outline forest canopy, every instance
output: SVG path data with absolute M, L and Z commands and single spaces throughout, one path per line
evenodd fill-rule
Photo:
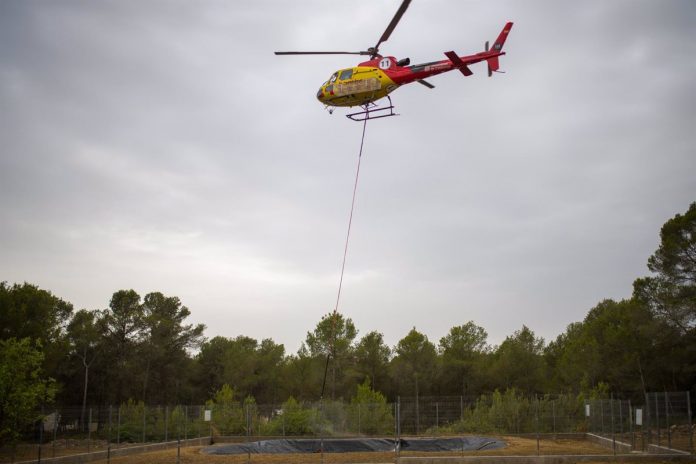
M 298 352 L 290 353 L 270 338 L 259 340 L 243 335 L 206 339 L 204 325 L 187 322 L 191 312 L 178 297 L 152 292 L 142 296 L 132 289 L 116 290 L 105 308 L 75 310 L 72 304 L 32 283 L 0 283 L 0 417 L 14 418 L 42 404 L 71 405 L 117 405 L 131 400 L 148 404 L 205 404 L 223 393 L 260 404 L 280 405 L 319 399 L 326 371 L 326 397 L 362 402 L 372 394 L 392 401 L 398 396 L 462 396 L 470 398 L 512 388 L 524 394 L 601 391 L 641 396 L 647 391 L 688 390 L 696 383 L 696 202 L 684 213 L 676 215 L 661 227 L 659 248 L 646 260 L 650 275 L 635 279 L 632 297 L 621 301 L 600 300 L 581 321 L 573 322 L 553 340 L 547 341 L 533 333 L 533 321 L 506 337 L 499 346 L 490 345 L 487 332 L 474 321 L 453 321 L 454 326 L 438 340 L 431 340 L 414 326 L 395 346 L 387 346 L 381 333 L 373 327 L 363 332 L 346 314 L 327 314 L 308 331 Z

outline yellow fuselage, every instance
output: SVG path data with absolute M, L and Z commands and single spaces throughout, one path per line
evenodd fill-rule
M 330 79 L 321 86 L 317 94 L 317 100 L 328 106 L 359 106 L 375 101 L 386 96 L 399 86 L 382 70 L 377 67 L 359 66 L 341 70 L 333 74 Z

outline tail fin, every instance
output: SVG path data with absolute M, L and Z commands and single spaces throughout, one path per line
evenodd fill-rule
M 513 25 L 513 22 L 508 22 L 503 29 L 493 44 L 492 51 L 498 52 L 502 51 L 503 46 L 511 29 Z
M 501 53 L 504 44 L 511 29 L 513 24 L 512 22 L 508 22 L 503 29 L 494 43 L 491 51 L 494 52 Z M 488 76 L 491 77 L 493 72 L 497 72 L 499 69 L 499 55 L 495 56 L 487 59 L 488 69 Z M 488 46 L 488 42 L 486 42 L 485 47 L 485 51 L 488 52 L 489 50 Z

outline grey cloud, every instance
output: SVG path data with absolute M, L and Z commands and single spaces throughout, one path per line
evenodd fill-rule
M 105 306 L 112 291 L 131 286 L 143 293 L 156 289 L 180 296 L 211 335 L 271 337 L 295 349 L 303 336 L 334 303 L 360 132 L 339 110 L 330 117 L 313 98 L 317 87 L 335 69 L 354 64 L 353 57 L 274 57 L 274 49 L 359 49 L 374 44 L 399 2 L 385 1 L 361 4 L 320 2 L 161 2 L 7 1 L 0 3 L 0 198 L 0 279 L 37 282 L 81 307 Z M 660 224 L 694 200 L 695 52 L 693 1 L 454 2 L 416 0 L 382 51 L 417 61 L 440 59 L 443 51 L 476 52 L 509 20 L 516 21 L 501 64 L 507 72 L 488 80 L 480 64 L 469 79 L 452 73 L 434 78 L 435 90 L 408 86 L 392 94 L 401 116 L 369 124 L 341 310 L 354 318 L 363 332 L 380 329 L 393 344 L 415 325 L 436 341 L 451 326 L 473 319 L 486 327 L 496 343 L 525 322 L 548 340 L 603 298 L 628 296 L 632 279 L 647 272 L 645 261 L 656 246 Z

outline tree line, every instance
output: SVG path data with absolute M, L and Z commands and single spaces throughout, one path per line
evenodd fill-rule
M 381 332 L 374 330 L 362 335 L 351 319 L 342 314 L 327 314 L 308 332 L 298 352 L 290 353 L 270 338 L 259 340 L 246 336 L 205 338 L 205 326 L 186 322 L 192 312 L 176 297 L 152 291 L 143 297 L 133 290 L 117 290 L 103 310 L 75 310 L 72 304 L 35 285 L 0 283 L 0 438 L 40 405 L 117 405 L 132 400 L 148 404 L 203 404 L 227 388 L 238 398 L 253 398 L 256 404 L 280 405 L 289 401 L 316 401 L 324 388 L 326 398 L 348 400 L 367 387 L 392 401 L 399 396 L 463 396 L 470 398 L 510 389 L 526 394 L 573 392 L 619 392 L 641 396 L 647 391 L 690 390 L 696 382 L 696 202 L 685 212 L 667 221 L 660 231 L 660 245 L 647 262 L 651 275 L 634 280 L 632 297 L 621 301 L 603 300 L 589 310 L 584 320 L 570 324 L 564 332 L 548 343 L 524 325 L 496 346 L 489 344 L 487 331 L 472 320 L 453 327 L 438 340 L 431 340 L 414 327 L 394 346 L 387 345 Z

